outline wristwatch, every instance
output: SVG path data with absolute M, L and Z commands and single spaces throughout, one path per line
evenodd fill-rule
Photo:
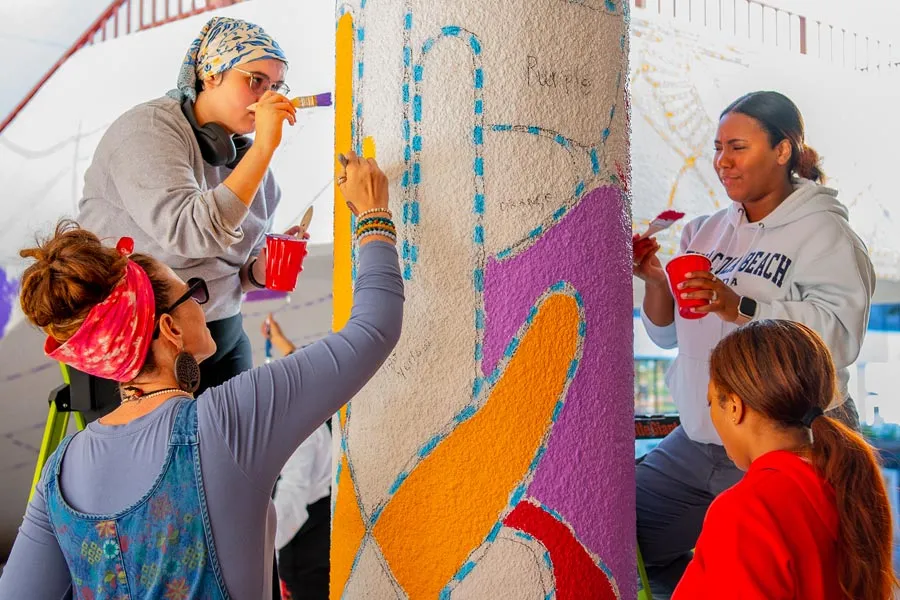
M 745 324 L 753 320 L 756 316 L 758 305 L 754 299 L 741 295 L 738 306 L 738 316 L 735 322 L 739 325 Z

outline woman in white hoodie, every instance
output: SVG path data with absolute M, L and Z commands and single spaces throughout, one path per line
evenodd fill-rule
M 713 214 L 696 218 L 685 226 L 681 241 L 681 253 L 700 253 L 711 259 L 711 271 L 691 273 L 678 292 L 686 298 L 703 298 L 710 304 L 693 309 L 705 318 L 685 319 L 679 315 L 657 252 L 659 245 L 652 238 L 635 245 L 634 272 L 646 285 L 641 317 L 651 339 L 661 347 L 680 349 L 666 379 L 682 421 L 637 467 L 637 539 L 649 574 L 654 598 L 669 598 L 688 563 L 708 507 L 716 496 L 739 480 L 742 474 L 727 455 L 710 419 L 706 400 L 710 352 L 725 335 L 747 322 L 764 319 L 781 319 L 803 323 L 817 332 L 829 347 L 837 369 L 840 393 L 830 405 L 830 415 L 858 428 L 857 412 L 847 392 L 848 368 L 857 358 L 866 331 L 875 276 L 866 248 L 849 224 L 847 210 L 836 198 L 837 192 L 818 183 L 824 179 L 816 152 L 805 143 L 802 117 L 794 102 L 778 92 L 762 91 L 742 96 L 722 112 L 715 141 L 714 167 L 733 204 Z

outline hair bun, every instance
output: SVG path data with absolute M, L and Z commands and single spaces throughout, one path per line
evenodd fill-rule
M 92 308 L 108 296 L 112 289 L 124 275 L 127 259 L 114 249 L 103 246 L 96 235 L 79 227 L 73 220 L 61 220 L 50 238 L 38 242 L 36 247 L 23 249 L 19 253 L 21 257 L 35 259 L 34 263 L 27 267 L 22 277 L 20 302 L 26 318 L 62 343 L 75 333 Z
M 799 176 L 812 181 L 824 182 L 824 174 L 820 166 L 820 157 L 816 150 L 804 143 L 802 143 L 797 161 L 795 167 L 795 171 Z

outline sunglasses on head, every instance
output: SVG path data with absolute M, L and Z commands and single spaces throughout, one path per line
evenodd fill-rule
M 188 287 L 187 291 L 161 313 L 164 314 L 169 314 L 176 308 L 188 300 L 192 300 L 201 305 L 205 304 L 209 299 L 209 294 L 207 285 L 204 279 L 195 277 L 188 279 L 187 283 Z M 156 337 L 160 331 L 158 322 L 153 336 Z

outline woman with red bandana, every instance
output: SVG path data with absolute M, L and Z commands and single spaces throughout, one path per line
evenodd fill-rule
M 62 443 L 45 467 L 0 582 L 0 600 L 59 600 L 71 589 L 75 598 L 188 599 L 258 600 L 271 595 L 276 518 L 270 495 L 281 467 L 305 438 L 349 400 L 376 372 L 400 337 L 403 293 L 385 177 L 375 162 L 350 155 L 340 182 L 342 192 L 369 225 L 359 236 L 358 271 L 351 317 L 343 329 L 284 358 L 243 373 L 193 399 L 199 380 L 199 364 L 217 350 L 200 305 L 211 299 L 204 279 L 180 280 L 170 268 L 147 255 L 133 254 L 123 240 L 118 250 L 104 247 L 94 234 L 64 222 L 50 240 L 21 254 L 36 261 L 23 273 L 21 303 L 27 318 L 47 332 L 47 355 L 85 372 L 121 382 L 122 404 Z

